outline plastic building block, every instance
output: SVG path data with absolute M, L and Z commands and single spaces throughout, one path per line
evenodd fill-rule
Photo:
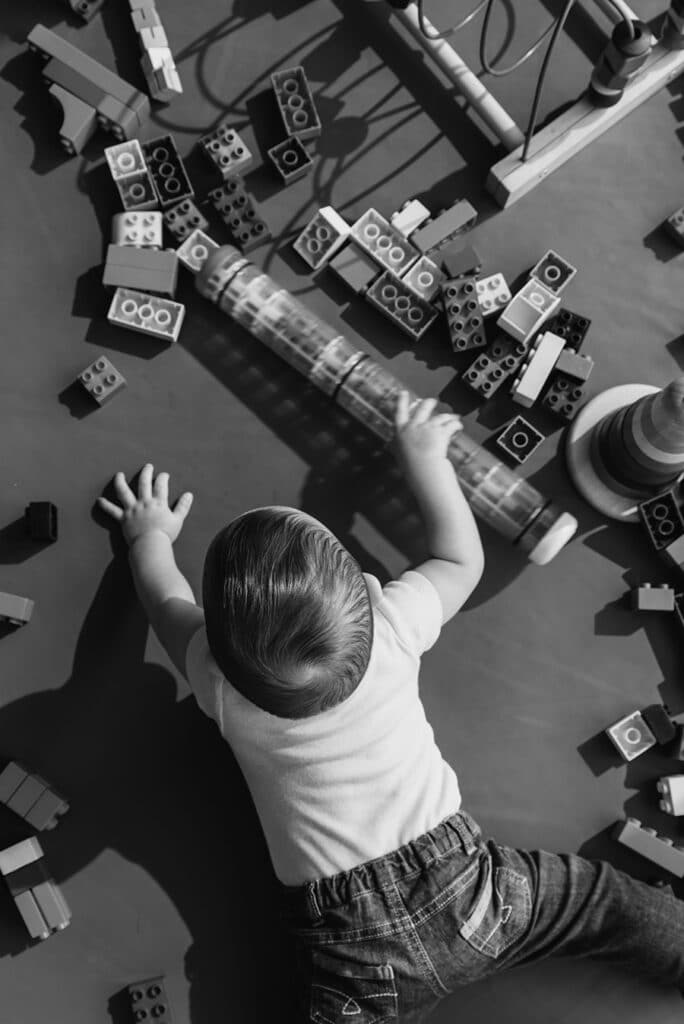
M 24 816 L 46 789 L 46 784 L 39 777 L 28 775 L 26 777 L 8 800 L 6 806 L 20 816 Z
M 219 248 L 217 243 L 200 229 L 195 229 L 176 250 L 178 260 L 193 274 L 198 273 L 206 260 L 211 249 Z
M 668 584 L 661 584 L 655 587 L 650 583 L 645 583 L 631 590 L 631 606 L 633 610 L 642 611 L 674 611 L 675 592 Z
M 161 209 L 178 204 L 182 199 L 194 197 L 194 192 L 171 134 L 150 140 L 142 145 L 142 150 L 158 196 Z
M 107 316 L 110 323 L 135 330 L 141 333 L 167 341 L 176 342 L 178 338 L 185 314 L 185 306 L 167 299 L 147 294 L 136 290 L 119 287 L 115 292 Z
M 252 196 L 245 191 L 242 179 L 237 175 L 226 181 L 223 185 L 209 191 L 209 196 L 216 210 L 220 213 L 225 224 L 231 233 L 236 245 L 246 253 L 271 237 L 268 226 L 260 216 L 257 206 Z
M 539 396 L 564 345 L 564 340 L 547 331 L 531 348 L 527 359 L 513 383 L 511 393 L 514 401 L 528 408 L 532 406 Z
M 428 254 L 434 249 L 438 249 L 457 235 L 467 230 L 475 224 L 477 217 L 477 212 L 467 200 L 461 199 L 448 209 L 411 234 L 410 240 L 421 252 Z
M 549 250 L 531 270 L 530 276 L 540 282 L 551 291 L 558 295 L 564 289 L 577 272 L 575 268 L 552 250 Z
M 309 173 L 315 164 L 304 145 L 296 135 L 267 150 L 269 157 L 285 184 L 289 184 Z
M 659 551 L 684 536 L 684 522 L 674 490 L 669 490 L 644 502 L 639 503 L 639 513 L 642 521 L 647 530 L 655 551 Z
M 24 819 L 31 827 L 41 831 L 50 830 L 57 826 L 59 819 L 69 810 L 69 804 L 62 796 L 47 787 L 35 803 L 24 815 Z
M 22 766 L 16 762 L 12 761 L 7 764 L 0 774 L 0 802 L 5 803 L 9 800 L 19 787 L 29 776 L 28 771 Z
M 527 346 L 508 337 L 502 336 L 493 342 L 485 352 L 480 353 L 476 359 L 464 373 L 461 378 L 466 385 L 484 398 L 490 398 L 519 366 L 527 352 Z
M 79 375 L 79 380 L 85 389 L 95 400 L 101 406 L 110 400 L 115 394 L 126 386 L 126 381 L 122 376 L 105 356 L 101 356 Z
M 403 281 L 409 288 L 426 301 L 433 302 L 440 293 L 440 288 L 446 277 L 443 271 L 427 256 L 421 256 L 407 271 L 401 275 Z
M 617 722 L 604 731 L 625 761 L 630 762 L 656 745 L 656 738 L 644 719 L 640 712 L 636 711 Z
M 112 133 L 114 137 L 121 140 L 134 138 L 139 134 L 142 122 L 139 114 L 133 109 L 126 106 L 112 96 L 105 96 L 98 105 L 97 110 L 98 122 L 103 129 Z
M 270 76 L 280 113 L 288 136 L 297 135 L 303 140 L 319 136 L 321 132 L 321 124 L 304 70 L 300 65 L 292 68 L 275 72 Z
M 397 275 L 407 270 L 409 266 L 417 260 L 420 254 L 401 233 L 391 226 L 389 222 L 373 208 L 369 208 L 351 227 L 351 238 L 381 265 Z
M 666 223 L 667 229 L 670 234 L 679 245 L 684 248 L 684 206 L 676 211 L 667 219 Z
M 658 835 L 654 829 L 643 827 L 638 819 L 630 817 L 616 824 L 614 835 L 618 842 L 680 878 L 684 877 L 684 851 L 674 845 L 672 840 Z
M 63 113 L 63 119 L 59 134 L 61 143 L 66 152 L 73 155 L 81 152 L 85 145 L 94 133 L 98 125 L 97 112 L 95 108 L 56 83 L 52 83 L 49 88 L 49 94 L 61 108 Z
M 32 888 L 31 892 L 50 930 L 55 931 L 63 930 L 69 925 L 71 918 L 71 913 L 60 890 L 51 878 Z
M 161 211 L 128 211 L 119 214 L 115 214 L 112 220 L 112 242 L 117 245 L 123 245 L 148 248 L 162 248 L 163 224 Z
M 203 136 L 199 139 L 198 144 L 220 173 L 222 178 L 226 178 L 236 174 L 240 174 L 254 163 L 252 154 L 236 130 L 221 125 L 216 130 Z
M 53 542 L 57 540 L 58 532 L 58 513 L 57 508 L 52 502 L 32 502 L 25 508 L 25 529 L 28 536 L 33 540 L 40 541 Z
M 522 416 L 517 416 L 496 438 L 496 444 L 519 464 L 524 463 L 541 444 L 545 440 L 545 436 L 538 431 L 527 421 Z
M 103 277 L 103 286 L 108 287 L 134 287 L 140 291 L 150 292 L 173 296 L 176 290 L 178 266 L 178 259 L 175 251 L 140 248 L 109 244 Z
M 511 292 L 502 273 L 498 273 L 476 281 L 477 295 L 482 316 L 486 318 L 501 310 L 511 301 Z
M 452 245 L 440 252 L 440 261 L 448 276 L 452 279 L 465 275 L 479 274 L 482 268 L 482 260 L 476 249 L 472 246 Z
M 400 210 L 393 213 L 390 219 L 391 225 L 406 237 L 423 224 L 430 219 L 431 215 L 429 210 L 418 199 L 410 199 L 403 204 Z
M 684 537 L 679 537 L 671 543 L 664 547 L 661 552 L 666 561 L 674 568 L 684 571 Z
M 150 3 L 140 7 L 133 7 L 131 4 L 131 21 L 137 33 L 139 34 L 144 27 L 153 28 L 161 25 L 161 19 L 155 7 Z
M 346 221 L 331 206 L 320 208 L 293 243 L 293 248 L 312 269 L 316 270 L 329 260 L 344 243 L 349 236 L 350 228 Z
M 146 169 L 145 158 L 139 141 L 134 139 L 105 148 L 104 152 L 113 180 L 117 181 L 123 178 L 127 178 L 133 174 L 138 174 Z
M 67 4 L 72 11 L 87 22 L 100 10 L 106 0 L 66 0 Z
M 55 58 L 50 58 L 42 69 L 42 75 L 44 82 L 56 85 L 87 104 L 97 110 L 101 102 L 109 95 L 106 90 L 92 82 L 89 77 L 67 64 Z
M 497 325 L 517 340 L 526 342 L 536 333 L 557 308 L 560 302 L 559 297 L 542 285 L 535 279 L 530 279 L 514 296 L 498 318 Z
M 181 242 L 198 229 L 203 230 L 209 226 L 207 220 L 191 199 L 185 199 L 175 206 L 167 208 L 163 215 L 164 222 L 177 242 Z
M 565 339 L 567 349 L 578 352 L 591 325 L 591 320 L 562 306 L 556 314 L 546 321 L 546 329 Z
M 483 319 L 478 298 L 475 276 L 465 276 L 443 282 L 441 286 L 441 291 L 452 347 L 455 352 L 461 352 L 485 346 L 487 341 L 484 331 Z
M 553 376 L 550 386 L 546 391 L 540 404 L 547 410 L 566 422 L 571 422 L 584 398 L 584 389 L 574 381 L 562 375 Z
M 145 76 L 149 91 L 155 101 L 163 103 L 169 102 L 178 95 L 182 94 L 183 90 L 179 75 L 171 54 L 169 50 L 146 50 L 141 59 L 141 67 Z
M 135 138 L 104 149 L 105 155 L 114 181 L 117 187 L 123 205 L 126 210 L 146 210 L 157 206 L 157 197 L 153 181 L 148 169 L 140 143 Z
M 398 277 L 387 270 L 368 288 L 365 294 L 366 299 L 376 308 L 387 316 L 406 333 L 418 340 L 437 316 L 437 311 L 433 305 L 421 298 Z
M 675 737 L 677 729 L 675 724 L 670 717 L 669 710 L 666 705 L 658 704 L 652 704 L 642 709 L 641 713 L 643 718 L 655 737 L 657 743 L 661 745 L 668 743 Z
M 22 626 L 28 623 L 31 618 L 35 604 L 33 600 L 31 599 L 0 592 L 0 621 L 5 621 L 14 626 Z
M 14 897 L 15 904 L 20 913 L 29 934 L 32 938 L 44 940 L 48 938 L 50 934 L 50 930 L 31 891 L 27 891 Z
M 684 815 L 684 775 L 673 775 L 671 776 L 661 776 L 656 785 L 657 790 L 660 795 L 659 804 L 660 809 L 669 814 L 677 816 Z
M 139 42 L 143 50 L 158 49 L 169 49 L 167 36 L 161 22 L 155 26 L 145 25 L 141 26 L 138 30 L 138 34 Z
M 163 976 L 142 981 L 128 987 L 128 992 L 133 1020 L 138 1021 L 152 1021 L 156 1024 L 172 1024 L 172 1018 L 165 990 Z
M 353 242 L 349 242 L 333 258 L 329 264 L 330 269 L 336 273 L 356 294 L 363 294 L 373 281 L 378 278 L 380 271 L 377 263 Z
M 555 371 L 573 379 L 585 382 L 590 376 L 594 366 L 594 361 L 590 355 L 579 355 L 572 347 L 565 347 L 561 353 L 554 367 Z
M 116 183 L 124 211 L 145 211 L 154 210 L 158 204 L 158 200 L 151 177 L 148 172 L 145 171 L 138 175 L 133 175 Z
M 43 860 L 43 852 L 37 838 L 33 837 L 0 852 L 0 868 L 31 937 L 45 939 L 53 932 L 64 929 L 69 924 L 71 913 L 57 885 L 51 877 Z
M 43 856 L 43 850 L 37 838 L 31 837 L 0 851 L 0 872 L 4 877 L 23 868 L 27 865 L 40 860 Z

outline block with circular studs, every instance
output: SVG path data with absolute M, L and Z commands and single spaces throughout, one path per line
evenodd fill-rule
M 528 346 L 502 334 L 484 351 L 480 353 L 476 359 L 462 375 L 461 379 L 470 388 L 485 398 L 491 397 L 519 366 L 527 352 Z
M 127 991 L 129 996 L 132 1019 L 138 1024 L 172 1024 L 173 1019 L 165 989 L 163 976 L 143 980 L 127 987 Z
M 555 375 L 544 395 L 541 402 L 542 407 L 564 421 L 569 422 L 573 419 L 584 398 L 584 389 L 577 382 L 563 375 Z
M 308 265 L 311 269 L 316 270 L 330 259 L 341 247 L 349 236 L 350 226 L 332 206 L 320 208 L 293 243 L 293 248 Z
M 242 174 L 253 162 L 253 155 L 236 130 L 221 124 L 216 130 L 201 137 L 198 143 L 202 150 L 218 170 L 222 178 L 227 178 L 237 174 Z
M 546 437 L 521 416 L 516 416 L 496 438 L 496 444 L 519 464 L 524 463 L 541 444 Z
M 298 136 L 303 140 L 319 136 L 321 132 L 321 124 L 304 69 L 300 65 L 272 73 L 271 80 L 279 110 L 288 136 Z
M 83 371 L 78 378 L 83 387 L 100 406 L 109 401 L 112 397 L 126 386 L 126 380 L 103 354 Z
M 530 272 L 530 276 L 541 282 L 546 287 L 556 294 L 560 293 L 577 273 L 577 269 L 552 250 L 549 250 L 539 261 Z
M 174 301 L 128 288 L 118 287 L 115 292 L 107 316 L 110 323 L 170 342 L 177 341 L 185 314 L 185 306 Z
M 677 816 L 684 815 L 684 775 L 662 776 L 656 784 L 657 791 L 660 795 L 659 804 L 660 809 L 669 814 Z
M 457 353 L 484 347 L 487 341 L 484 329 L 484 323 L 477 290 L 477 279 L 475 275 L 466 275 L 461 277 L 443 282 L 441 286 L 441 292 L 452 348 Z
M 659 551 L 667 547 L 684 535 L 684 522 L 674 490 L 669 490 L 657 496 L 639 504 L 639 514 L 655 550 Z
M 218 248 L 218 244 L 201 229 L 195 229 L 176 250 L 178 260 L 193 274 L 198 273 L 203 266 L 211 250 Z
M 399 278 L 387 270 L 368 287 L 365 297 L 370 303 L 387 316 L 400 328 L 416 340 L 420 338 L 437 316 L 437 311 L 433 305 L 420 297 Z
M 503 274 L 499 273 L 477 280 L 476 285 L 477 294 L 481 312 L 485 318 L 494 314 L 506 306 L 511 299 L 511 293 Z
M 270 148 L 267 152 L 269 157 L 285 184 L 289 184 L 309 173 L 313 167 L 314 161 L 301 141 L 298 136 L 294 136 Z
M 369 208 L 351 227 L 351 238 L 375 260 L 396 275 L 401 275 L 419 258 L 420 254 L 403 235 L 373 208 Z
M 622 757 L 624 761 L 630 762 L 656 745 L 656 738 L 639 711 L 635 711 L 606 729 L 606 734 Z

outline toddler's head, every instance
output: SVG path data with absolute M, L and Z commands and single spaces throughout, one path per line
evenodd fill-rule
M 304 512 L 280 506 L 271 506 L 246 512 L 222 529 L 211 543 L 204 563 L 203 598 L 208 640 L 213 657 L 230 683 L 255 705 L 282 718 L 306 718 L 337 705 L 353 692 L 367 669 L 372 643 L 372 612 L 366 582 L 357 562 L 325 526 Z

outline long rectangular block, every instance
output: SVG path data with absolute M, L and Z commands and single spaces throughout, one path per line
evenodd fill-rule
M 631 605 L 633 610 L 642 611 L 673 611 L 675 595 L 673 589 L 665 583 L 655 587 L 649 583 L 645 583 L 631 590 Z
M 674 846 L 672 840 L 658 836 L 655 830 L 644 828 L 638 819 L 632 818 L 616 823 L 614 835 L 618 842 L 643 856 L 658 866 L 680 878 L 684 877 L 684 850 Z
M 119 287 L 115 292 L 107 316 L 109 322 L 170 342 L 177 341 L 185 314 L 185 306 L 167 299 L 147 294 L 136 290 Z
M 62 930 L 68 926 L 71 918 L 71 913 L 61 892 L 53 880 L 48 880 L 34 887 L 32 892 L 42 914 L 51 930 L 55 931 Z
M 366 299 L 381 312 L 391 319 L 398 327 L 414 339 L 420 338 L 437 316 L 437 311 L 433 305 L 421 298 L 400 279 L 386 269 L 381 276 L 371 284 L 365 294 Z
M 330 259 L 341 247 L 349 236 L 350 226 L 332 206 L 320 208 L 293 243 L 293 248 L 308 265 L 311 269 L 316 270 Z
M 116 288 L 121 287 L 173 296 L 176 290 L 178 269 L 178 257 L 174 251 L 140 248 L 110 244 L 108 248 L 103 277 L 103 286 Z
M 321 132 L 321 124 L 305 72 L 302 66 L 295 67 L 278 71 L 271 74 L 271 80 L 279 110 L 288 136 L 298 135 L 302 140 L 317 137 Z
M 184 198 L 194 198 L 194 190 L 187 175 L 184 165 L 171 134 L 152 139 L 142 145 L 142 150 L 162 208 L 176 204 Z
M 511 393 L 514 401 L 528 408 L 532 406 L 539 396 L 565 343 L 563 339 L 547 332 L 534 344 L 527 359 L 513 383 Z
M 477 212 L 467 200 L 462 199 L 410 235 L 410 242 L 422 252 L 429 255 L 432 250 L 437 249 L 456 236 L 472 227 L 477 219 Z
M 396 275 L 402 274 L 419 258 L 420 252 L 375 209 L 369 208 L 351 227 L 350 238 L 381 265 Z
M 656 745 L 656 738 L 640 713 L 635 711 L 617 722 L 604 731 L 622 757 L 626 762 L 630 762 Z

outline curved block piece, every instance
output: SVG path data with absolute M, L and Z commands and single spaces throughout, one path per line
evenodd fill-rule
M 94 108 L 62 87 L 53 83 L 48 90 L 50 95 L 62 109 L 63 119 L 60 131 L 60 141 L 66 152 L 73 155 L 81 152 L 86 143 L 94 133 L 98 125 L 97 112 Z

